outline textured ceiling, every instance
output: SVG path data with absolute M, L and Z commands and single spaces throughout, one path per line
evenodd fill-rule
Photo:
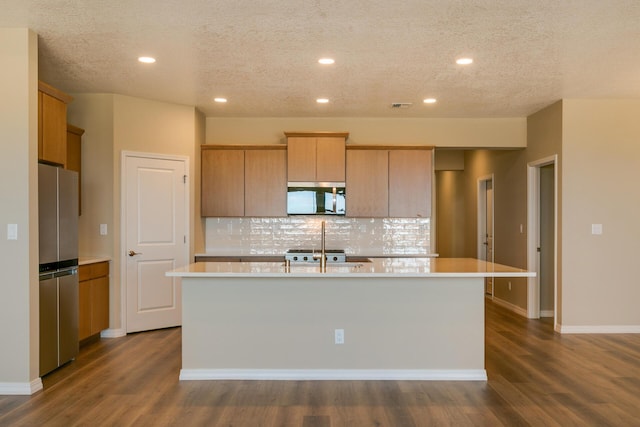
M 105 1 L 71 0 L 0 0 L 0 27 L 29 27 L 39 34 L 39 78 L 67 92 L 115 93 L 195 106 L 208 116 L 393 117 L 524 117 L 562 98 L 640 98 L 640 0 L 472 0 L 308 0 L 115 0 Z M 142 54 L 158 58 L 154 65 L 142 65 L 135 59 Z M 454 64 L 459 56 L 473 56 L 474 64 L 464 67 Z M 321 66 L 316 60 L 327 55 L 337 60 L 333 66 Z M 392 102 L 414 103 L 409 109 L 391 109 Z M 228 104 L 214 104 L 213 97 L 228 97 Z M 422 104 L 427 96 L 439 99 L 435 105 Z M 315 104 L 318 97 L 330 98 L 328 105 Z

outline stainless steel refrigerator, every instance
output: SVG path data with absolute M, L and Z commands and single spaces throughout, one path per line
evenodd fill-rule
M 79 351 L 78 334 L 78 173 L 46 164 L 39 163 L 39 259 L 40 343 L 40 376 L 46 374 L 76 357 Z

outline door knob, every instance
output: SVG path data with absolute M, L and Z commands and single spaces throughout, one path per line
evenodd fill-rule
M 141 253 L 133 251 L 134 250 L 130 250 L 128 254 L 131 258 L 132 257 L 136 255 L 140 255 Z

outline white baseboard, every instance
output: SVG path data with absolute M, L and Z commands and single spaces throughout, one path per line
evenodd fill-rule
M 126 331 L 123 329 L 110 329 L 112 328 L 101 331 L 100 336 L 103 338 L 117 338 L 121 337 L 126 336 Z
M 514 312 L 524 317 L 527 317 L 527 310 L 520 307 L 516 305 L 506 301 L 498 298 L 494 296 L 493 298 L 493 302 Z
M 11 383 L 0 383 L 0 395 L 31 395 L 43 389 L 43 384 L 41 378 L 38 378 L 30 382 L 24 383 L 16 383 L 18 382 Z
M 558 332 L 566 334 L 608 334 L 631 333 L 640 333 L 640 325 L 564 325 L 558 325 Z
M 487 381 L 487 375 L 485 369 L 438 370 L 434 369 L 402 370 L 386 369 L 311 369 L 307 370 L 303 369 L 181 369 L 179 380 L 186 380 L 409 380 L 432 381 Z

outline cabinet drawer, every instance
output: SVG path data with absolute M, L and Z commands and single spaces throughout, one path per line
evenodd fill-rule
M 79 281 L 83 281 L 105 276 L 109 276 L 109 262 L 105 261 L 106 262 L 101 262 L 89 264 L 81 265 L 78 270 L 79 277 Z

